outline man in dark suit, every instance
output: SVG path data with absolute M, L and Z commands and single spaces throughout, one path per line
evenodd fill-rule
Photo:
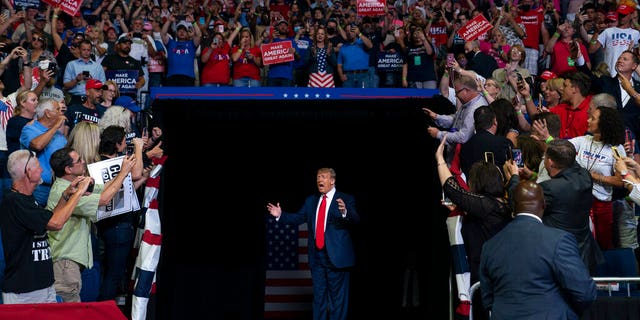
M 488 106 L 481 106 L 474 111 L 474 119 L 475 133 L 467 142 L 462 145 L 460 152 L 461 169 L 468 178 L 470 168 L 475 162 L 487 160 L 490 163 L 489 157 L 493 160 L 494 164 L 502 171 L 502 167 L 513 144 L 510 140 L 503 136 L 496 135 L 497 125 L 496 113 Z
M 355 265 L 354 249 L 351 234 L 352 227 L 359 223 L 360 218 L 356 210 L 353 196 L 337 191 L 335 187 L 336 173 L 332 168 L 322 168 L 317 171 L 317 186 L 320 193 L 307 197 L 303 206 L 297 213 L 291 213 L 283 212 L 279 203 L 275 205 L 268 203 L 267 208 L 270 214 L 280 223 L 298 225 L 307 222 L 309 227 L 309 243 L 309 263 L 313 285 L 313 320 L 344 320 L 347 316 L 349 296 L 350 269 Z
M 597 297 L 596 285 L 580 257 L 575 237 L 566 231 L 546 226 L 542 222 L 545 205 L 542 187 L 534 182 L 524 181 L 516 186 L 512 195 L 517 215 L 505 228 L 484 244 L 482 251 L 480 269 L 480 280 L 483 303 L 491 312 L 491 320 L 512 319 L 578 319 L 583 312 Z
M 480 51 L 480 46 L 478 40 L 474 40 L 465 43 L 464 48 L 465 52 L 468 62 L 466 69 L 468 70 L 472 70 L 486 79 L 491 77 L 494 70 L 498 69 L 498 65 L 495 59 L 489 55 L 484 53 Z

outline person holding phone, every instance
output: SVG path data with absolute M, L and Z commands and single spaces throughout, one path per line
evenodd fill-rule
M 201 76 L 201 86 L 229 86 L 231 79 L 231 72 L 230 68 L 231 62 L 231 45 L 240 32 L 241 26 L 239 22 L 236 22 L 236 26 L 227 39 L 224 33 L 218 31 L 214 32 L 209 46 L 204 48 L 201 55 L 201 60 L 204 65 Z
M 82 40 L 79 44 L 79 58 L 68 62 L 65 68 L 63 79 L 64 85 L 64 90 L 71 94 L 71 99 L 68 105 L 78 104 L 82 104 L 82 99 L 86 94 L 86 84 L 89 79 L 99 80 L 101 82 L 105 82 L 106 80 L 105 72 L 100 63 L 94 61 L 91 57 L 91 53 L 94 45 L 88 40 Z
M 434 62 L 435 58 L 435 54 L 429 38 L 422 28 L 416 27 L 409 35 L 407 53 L 407 57 L 402 68 L 402 86 L 406 88 L 433 89 L 437 89 L 437 79 Z
M 445 197 L 450 199 L 454 205 L 446 207 L 450 210 L 460 209 L 465 213 L 462 222 L 461 231 L 470 271 L 470 284 L 479 281 L 479 272 L 480 258 L 483 244 L 506 226 L 512 219 L 512 211 L 506 198 L 503 175 L 497 166 L 484 160 L 476 161 L 471 167 L 467 176 L 467 184 L 462 186 L 451 172 L 444 158 L 444 148 L 448 133 L 445 133 L 435 153 L 438 175 Z M 482 307 L 478 299 L 474 305 L 474 319 L 489 319 L 487 312 Z

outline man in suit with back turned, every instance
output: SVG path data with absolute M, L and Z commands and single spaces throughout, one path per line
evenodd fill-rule
M 303 206 L 297 213 L 291 213 L 283 212 L 279 203 L 275 205 L 268 203 L 267 210 L 279 223 L 298 225 L 306 222 L 309 227 L 309 238 L 308 247 L 309 263 L 313 286 L 313 320 L 346 320 L 348 311 L 350 272 L 355 263 L 354 249 L 351 234 L 352 227 L 360 222 L 360 218 L 356 210 L 354 196 L 335 190 L 336 172 L 331 168 L 322 168 L 317 171 L 316 181 L 319 193 L 307 197 Z
M 483 304 L 491 312 L 491 320 L 512 319 L 578 319 L 583 312 L 597 297 L 596 285 L 580 257 L 575 237 L 566 231 L 544 225 L 542 221 L 545 205 L 543 190 L 537 183 L 528 180 L 519 183 L 510 195 L 513 199 L 516 216 L 506 227 L 483 245 L 480 267 L 480 279 Z M 511 159 L 507 165 L 513 165 Z

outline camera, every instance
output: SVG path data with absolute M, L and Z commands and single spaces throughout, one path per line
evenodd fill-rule
M 220 44 L 219 43 L 219 39 L 217 37 L 213 39 L 212 43 L 216 45 Z
M 142 38 L 142 34 L 139 32 L 135 32 L 131 34 L 133 35 L 132 36 L 135 38 Z

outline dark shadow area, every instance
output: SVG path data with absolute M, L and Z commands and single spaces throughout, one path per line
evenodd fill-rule
M 160 200 L 163 232 L 163 249 L 158 269 L 156 319 L 261 319 L 263 314 L 266 202 L 279 202 L 285 211 L 298 211 L 306 196 L 316 192 L 315 175 L 318 168 L 328 166 L 335 168 L 337 175 L 337 188 L 354 195 L 362 221 L 355 234 L 357 263 L 352 280 L 350 319 L 378 318 L 397 319 L 447 319 L 449 304 L 449 265 L 450 257 L 445 221 L 446 215 L 439 203 L 440 189 L 435 172 L 433 153 L 436 147 L 426 131 L 427 118 L 420 108 L 430 103 L 430 99 L 299 101 L 201 101 L 165 99 L 154 102 L 154 113 L 165 133 L 163 144 L 168 155 Z M 402 307 L 404 273 L 410 253 L 416 254 L 419 281 L 420 306 L 412 309 Z

